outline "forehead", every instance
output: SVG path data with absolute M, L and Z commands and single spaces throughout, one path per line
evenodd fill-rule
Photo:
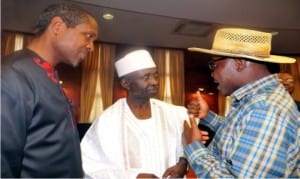
M 94 27 L 98 28 L 98 24 L 97 20 L 93 17 L 89 15 L 87 15 L 88 18 L 86 23 L 91 25 L 92 26 L 96 26 Z
M 96 34 L 94 35 L 98 35 L 98 27 L 99 29 L 97 21 L 92 17 L 90 16 L 88 16 L 88 19 L 84 22 L 80 24 L 79 23 L 76 27 L 81 29 L 87 31 L 94 33 Z
M 131 73 L 130 76 L 144 76 L 145 75 L 157 73 L 157 68 L 149 68 L 145 69 L 142 69 Z

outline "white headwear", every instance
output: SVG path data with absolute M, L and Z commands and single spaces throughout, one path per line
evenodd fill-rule
M 139 70 L 151 68 L 157 67 L 156 66 L 149 52 L 145 50 L 137 50 L 129 53 L 119 60 L 115 62 L 115 67 L 119 78 L 120 77 Z

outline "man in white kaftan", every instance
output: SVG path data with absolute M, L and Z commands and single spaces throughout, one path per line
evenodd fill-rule
M 142 178 L 183 177 L 187 169 L 187 163 L 185 158 L 182 158 L 183 154 L 183 144 L 182 140 L 183 128 L 183 121 L 188 118 L 187 112 L 186 108 L 169 104 L 152 98 L 156 96 L 158 87 L 158 74 L 156 66 L 148 51 L 144 50 L 138 50 L 130 53 L 120 60 L 115 63 L 115 65 L 121 84 L 127 90 L 127 96 L 117 101 L 103 112 L 100 116 L 92 125 L 83 138 L 81 144 L 83 167 L 86 177 L 97 178 Z
M 151 109 L 152 117 L 146 120 L 138 120 L 132 113 L 124 98 L 119 100 L 106 110 L 96 121 L 87 132 L 81 143 L 83 166 L 86 176 L 94 178 L 135 178 L 138 173 L 144 172 L 153 173 L 157 176 L 161 177 L 167 168 L 176 164 L 181 156 L 183 156 L 182 140 L 183 120 L 188 118 L 186 108 L 172 105 L 155 99 L 151 99 Z

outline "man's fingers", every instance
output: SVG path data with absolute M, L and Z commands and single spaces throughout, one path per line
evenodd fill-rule
M 202 131 L 201 129 L 201 134 L 205 136 L 208 136 L 210 134 L 206 131 Z
M 190 123 L 186 120 L 184 120 L 184 128 L 191 128 L 191 127 Z
M 194 115 L 189 115 L 191 127 L 196 126 L 194 125 L 198 126 L 197 125 Z
M 202 139 L 205 140 L 209 140 L 209 136 L 202 136 Z
M 201 140 L 203 144 L 207 144 L 206 143 L 210 138 L 209 137 L 209 133 L 206 131 L 202 131 L 201 129 L 201 133 L 202 137 L 201 135 Z

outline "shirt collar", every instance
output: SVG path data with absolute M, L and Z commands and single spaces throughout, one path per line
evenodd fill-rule
M 56 84 L 58 84 L 59 80 L 58 79 L 57 71 L 56 70 L 52 65 L 45 61 L 37 57 L 35 57 L 34 60 L 34 62 L 46 71 L 48 77 Z
M 274 89 L 277 84 L 279 83 L 278 78 L 276 74 L 272 74 L 274 75 L 269 75 L 265 77 L 250 83 L 240 88 L 234 92 L 232 93 L 231 97 L 233 106 L 237 105 L 239 102 L 239 101 L 248 96 L 252 96 L 256 94 L 256 93 L 260 93 L 260 91 L 268 89 Z

